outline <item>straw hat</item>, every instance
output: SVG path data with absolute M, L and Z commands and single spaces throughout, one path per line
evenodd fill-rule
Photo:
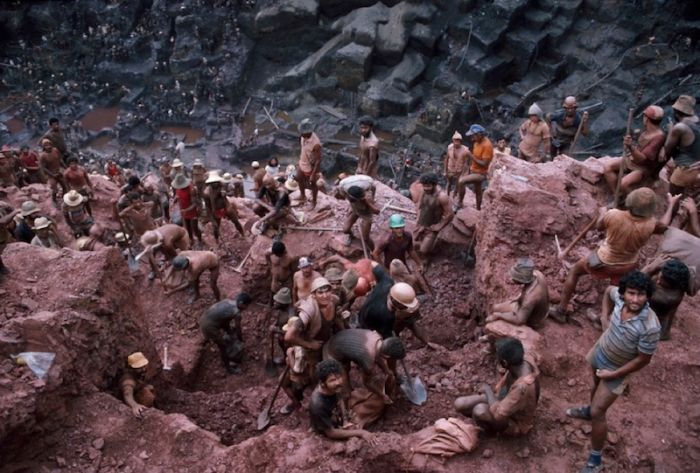
M 253 161 L 251 164 L 251 165 L 254 169 L 258 169 L 260 167 L 260 163 L 257 161 Z
M 208 178 L 206 179 L 205 184 L 219 183 L 223 183 L 223 179 L 221 175 L 219 170 L 213 170 L 215 171 L 210 171 L 208 174 Z
M 135 352 L 128 356 L 127 360 L 130 367 L 134 369 L 138 369 L 147 366 L 149 362 L 147 358 L 143 354 L 142 352 Z
M 331 286 L 330 282 L 324 277 L 320 277 L 315 279 L 312 283 L 311 287 L 311 291 L 312 293 L 322 288 Z
M 695 110 L 694 109 L 696 102 L 695 98 L 691 96 L 687 95 L 681 95 L 672 106 L 673 109 L 686 115 L 691 116 L 695 114 Z
M 200 158 L 194 159 L 193 166 L 198 166 L 203 167 L 204 165 Z
M 173 180 L 171 184 L 171 186 L 175 189 L 183 189 L 189 186 L 190 184 L 190 179 L 189 179 L 185 176 L 181 174 L 178 174 Z
M 224 173 L 222 177 L 222 182 L 226 183 L 227 184 L 233 181 L 233 176 L 229 173 Z
M 281 304 L 290 304 L 292 301 L 291 292 L 289 288 L 283 287 L 277 291 L 277 293 L 273 296 L 273 300 Z
M 67 193 L 63 195 L 63 200 L 66 205 L 71 206 L 77 206 L 81 204 L 84 200 L 84 198 L 81 194 L 74 190 L 72 190 Z
M 53 146 L 53 143 L 48 139 L 46 138 L 41 140 L 41 145 L 44 146 L 48 144 L 49 145 Z
M 32 214 L 40 212 L 40 210 L 34 201 L 26 201 L 21 204 L 20 210 L 21 208 L 21 215 L 22 217 L 26 217 L 32 215 Z
M 51 226 L 52 222 L 47 218 L 43 217 L 40 217 L 35 220 L 35 223 L 33 229 L 36 230 L 47 228 Z
M 176 157 L 171 165 L 171 167 L 176 168 L 185 166 L 184 165 L 184 163 L 179 159 L 177 158 Z
M 295 179 L 287 179 L 285 182 L 285 188 L 291 192 L 293 192 L 299 189 L 299 185 Z

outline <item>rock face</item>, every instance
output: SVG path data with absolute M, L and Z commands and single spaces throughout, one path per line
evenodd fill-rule
M 1 376 L 6 382 L 1 386 L 0 441 L 12 432 L 20 432 L 32 427 L 37 420 L 52 416 L 58 419 L 65 413 L 66 403 L 72 396 L 106 389 L 114 383 L 127 355 L 135 351 L 142 351 L 157 370 L 160 362 L 149 336 L 140 302 L 132 293 L 132 284 L 120 253 L 114 249 L 95 252 L 54 251 L 19 243 L 9 244 L 2 257 L 11 272 L 3 282 L 4 309 L 0 326 L 0 356 L 6 360 L 12 354 L 28 351 L 51 352 L 57 356 L 45 380 L 39 380 L 25 367 L 19 367 L 7 360 L 0 365 Z
M 476 272 L 476 291 L 481 296 L 482 308 L 485 312 L 493 303 L 504 301 L 516 291 L 508 276 L 508 271 L 518 257 L 529 256 L 546 276 L 551 291 L 558 292 L 567 272 L 558 258 L 554 237 L 558 236 L 562 249 L 575 237 L 605 203 L 608 194 L 601 179 L 602 166 L 595 159 L 579 162 L 565 156 L 560 156 L 550 163 L 534 165 L 506 155 L 501 155 L 492 162 L 484 206 L 480 214 L 477 236 L 476 256 L 478 262 Z M 572 262 L 595 246 L 587 242 L 593 239 L 594 231 L 569 254 L 568 260 Z

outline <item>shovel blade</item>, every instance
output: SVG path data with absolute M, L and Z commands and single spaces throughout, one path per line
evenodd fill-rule
M 277 376 L 278 372 L 278 370 L 276 366 L 273 361 L 273 360 L 269 359 L 271 360 L 267 360 L 265 367 L 265 372 L 268 377 L 272 378 Z
M 130 254 L 129 255 L 127 259 L 128 267 L 131 272 L 135 272 L 139 270 L 139 264 L 134 257 Z
M 400 386 L 404 394 L 409 401 L 415 405 L 421 406 L 427 401 L 427 391 L 422 381 L 418 378 L 408 378 Z
M 270 423 L 270 415 L 269 411 L 270 411 L 269 407 L 265 409 L 259 414 L 257 421 L 257 429 L 260 431 L 265 429 Z

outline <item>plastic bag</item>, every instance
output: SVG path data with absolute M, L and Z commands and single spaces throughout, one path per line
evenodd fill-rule
M 40 379 L 44 378 L 50 369 L 55 358 L 55 353 L 49 352 L 23 352 L 16 355 L 10 355 L 18 365 L 27 365 L 33 373 Z

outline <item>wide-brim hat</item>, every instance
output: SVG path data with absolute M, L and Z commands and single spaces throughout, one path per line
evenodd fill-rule
M 148 359 L 144 356 L 142 352 L 135 352 L 128 356 L 127 360 L 130 367 L 134 369 L 138 369 L 144 367 L 149 363 Z
M 171 167 L 183 167 L 184 165 L 184 163 L 179 159 L 177 158 L 172 162 Z
M 204 164 L 201 159 L 197 158 L 198 159 L 195 159 L 192 165 L 195 166 L 199 166 L 203 167 L 204 165 Z
M 291 292 L 289 288 L 283 287 L 277 291 L 273 297 L 274 301 L 281 304 L 290 304 L 292 301 Z
M 219 183 L 223 183 L 223 179 L 218 170 L 214 170 L 216 171 L 210 171 L 207 178 L 205 182 L 205 184 Z
M 21 209 L 20 214 L 22 217 L 26 217 L 36 213 L 40 213 L 40 210 L 34 201 L 26 201 L 21 204 Z
M 302 134 L 312 133 L 314 131 L 315 125 L 311 119 L 307 118 L 305 118 L 299 123 L 298 128 L 299 133 Z
M 33 228 L 35 230 L 37 230 L 50 227 L 52 223 L 48 218 L 44 217 L 40 217 L 35 220 Z
M 696 101 L 694 97 L 687 95 L 681 95 L 672 106 L 673 109 L 678 111 L 686 115 L 691 116 L 695 114 L 694 108 L 696 104 Z
M 523 284 L 528 284 L 534 280 L 534 271 L 535 267 L 533 262 L 528 258 L 519 258 L 514 266 L 510 270 L 510 276 L 513 281 Z
M 319 277 L 315 279 L 314 279 L 311 285 L 311 292 L 313 293 L 317 291 L 319 289 L 326 287 L 331 287 L 331 285 L 329 281 L 324 277 Z
M 190 180 L 190 179 L 185 176 L 181 174 L 178 174 L 173 180 L 171 184 L 171 186 L 175 189 L 183 189 L 189 186 L 191 181 Z
M 332 283 L 335 282 L 341 282 L 343 279 L 343 271 L 336 267 L 330 267 L 325 271 L 324 276 L 328 281 Z
M 222 182 L 226 183 L 227 184 L 233 181 L 233 176 L 229 173 L 224 173 L 222 177 Z
M 66 205 L 71 206 L 77 206 L 81 204 L 84 200 L 84 198 L 81 194 L 74 190 L 72 190 L 67 193 L 63 195 L 63 200 Z
M 284 184 L 286 189 L 292 192 L 297 190 L 299 189 L 299 185 L 297 181 L 293 179 L 287 179 Z

